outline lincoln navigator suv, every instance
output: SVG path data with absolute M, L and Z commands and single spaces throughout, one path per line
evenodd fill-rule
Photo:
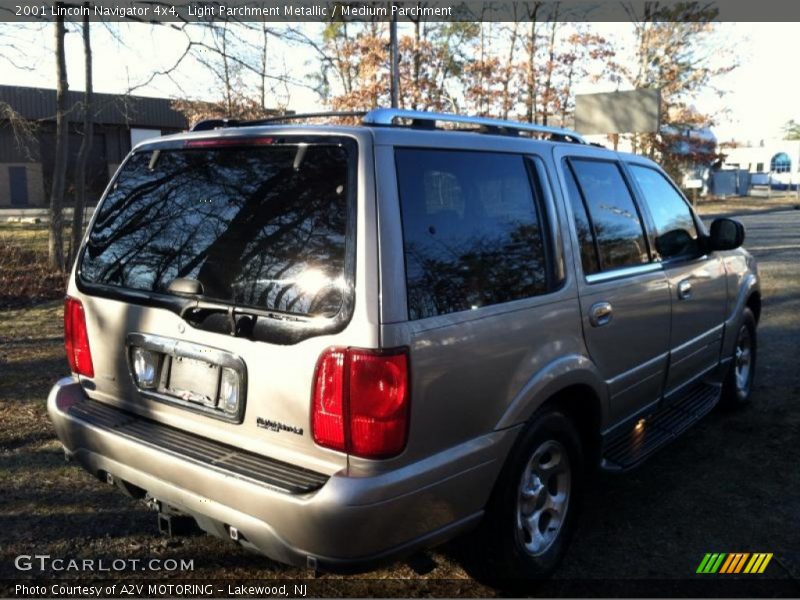
M 366 113 L 284 116 L 257 122 L 203 121 L 191 131 L 137 144 L 118 170 L 93 216 L 70 278 L 65 307 L 65 345 L 72 374 L 57 383 L 48 397 L 49 414 L 69 460 L 156 508 L 164 528 L 187 518 L 204 530 L 285 563 L 321 570 L 358 569 L 438 544 L 463 533 L 483 554 L 482 565 L 497 579 L 534 579 L 550 574 L 563 556 L 575 524 L 588 475 L 597 469 L 622 472 L 637 465 L 721 403 L 733 407 L 747 403 L 753 385 L 761 298 L 756 263 L 742 246 L 744 227 L 732 219 L 715 219 L 707 230 L 677 186 L 653 160 L 592 145 L 570 130 L 483 118 L 380 108 Z

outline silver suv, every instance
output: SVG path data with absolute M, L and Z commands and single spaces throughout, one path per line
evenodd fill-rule
M 513 122 L 380 108 L 359 116 L 357 125 L 311 125 L 296 115 L 259 123 L 204 122 L 192 132 L 138 144 L 120 168 L 96 211 L 70 280 L 65 310 L 66 349 L 73 375 L 58 382 L 48 398 L 49 413 L 67 453 L 89 472 L 152 504 L 166 530 L 181 519 L 282 562 L 324 570 L 361 567 L 437 544 L 469 530 L 487 558 L 480 564 L 496 579 L 544 577 L 556 567 L 571 536 L 588 473 L 595 467 L 616 471 L 633 467 L 710 411 L 715 404 L 743 405 L 750 395 L 756 360 L 756 329 L 761 303 L 756 263 L 743 248 L 744 227 L 731 219 L 716 219 L 707 230 L 679 190 L 656 164 L 645 158 L 596 147 L 571 131 Z

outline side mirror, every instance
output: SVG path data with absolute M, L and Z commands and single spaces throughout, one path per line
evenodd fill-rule
M 718 218 L 711 223 L 708 241 L 710 250 L 730 250 L 738 248 L 744 243 L 745 235 L 745 229 L 742 223 L 733 219 L 727 218 Z

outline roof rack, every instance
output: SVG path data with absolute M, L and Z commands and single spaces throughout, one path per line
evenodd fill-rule
M 307 120 L 317 118 L 358 117 L 362 117 L 367 114 L 367 111 L 340 111 L 336 112 L 294 113 L 289 113 L 261 119 L 242 121 L 234 119 L 208 119 L 200 121 L 191 128 L 191 131 L 202 131 L 220 128 L 231 127 L 240 127 L 264 125 L 283 122 L 301 120 Z
M 241 122 L 235 119 L 223 118 L 213 118 L 211 119 L 205 119 L 197 122 L 191 127 L 190 131 L 206 131 L 220 128 L 231 127 L 238 127 Z
M 454 114 L 417 111 L 401 109 L 380 108 L 369 111 L 362 120 L 364 125 L 394 126 L 398 120 L 410 121 L 411 127 L 419 127 L 427 129 L 436 129 L 436 122 L 470 125 L 474 125 L 481 132 L 495 134 L 516 135 L 526 132 L 550 135 L 551 139 L 586 144 L 587 142 L 577 133 L 572 130 L 522 122 L 480 117 L 466 116 Z
M 293 113 L 289 113 L 272 117 L 246 122 L 246 125 L 257 125 L 297 120 L 304 120 L 318 118 L 362 117 L 366 115 L 367 111 L 362 110 L 360 111 L 343 111 L 325 112 L 303 113 L 297 114 Z
M 522 132 L 548 135 L 552 140 L 587 144 L 583 137 L 569 129 L 498 119 L 451 114 L 388 108 L 380 108 L 367 111 L 350 111 L 303 113 L 299 114 L 290 113 L 251 121 L 241 121 L 233 119 L 209 119 L 201 121 L 194 125 L 191 131 L 201 131 L 227 127 L 239 127 L 263 125 L 320 118 L 360 117 L 363 125 L 379 126 L 407 126 L 431 130 L 437 129 L 437 123 L 447 123 L 473 126 L 475 131 L 481 133 L 519 136 Z M 409 122 L 404 125 L 402 121 Z

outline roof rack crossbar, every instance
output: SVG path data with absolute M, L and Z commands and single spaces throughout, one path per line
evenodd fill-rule
M 398 119 L 410 120 L 414 125 L 428 128 L 435 127 L 436 121 L 458 124 L 473 125 L 489 133 L 504 132 L 517 135 L 521 132 L 527 132 L 545 134 L 559 140 L 572 141 L 583 144 L 587 143 L 582 136 L 572 130 L 535 124 L 489 118 L 442 113 L 425 112 L 401 109 L 379 108 L 367 112 L 361 122 L 366 125 L 393 126 Z

